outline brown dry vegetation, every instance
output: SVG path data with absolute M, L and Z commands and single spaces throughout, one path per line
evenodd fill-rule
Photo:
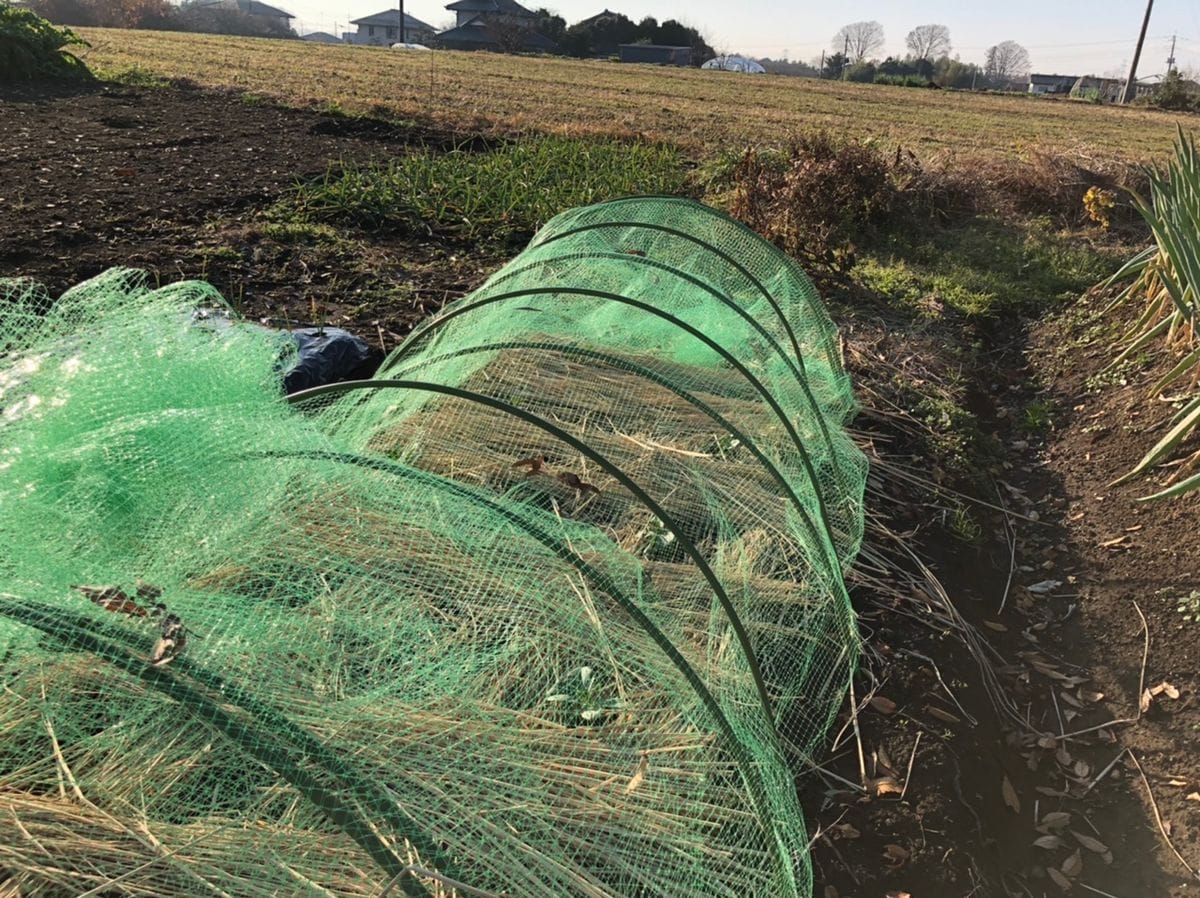
M 1031 158 L 1047 146 L 1082 157 L 1144 161 L 1169 150 L 1177 122 L 1191 116 L 1026 97 L 961 93 L 768 76 L 749 79 L 735 74 L 552 58 L 527 58 L 481 53 L 407 53 L 378 48 L 317 45 L 303 42 L 145 31 L 83 29 L 92 47 L 80 52 L 88 65 L 103 72 L 138 69 L 161 77 L 190 79 L 205 85 L 237 88 L 294 104 L 335 105 L 351 112 L 385 113 L 467 132 L 549 130 L 573 133 L 625 133 L 665 139 L 705 151 L 755 144 L 779 144 L 799 130 L 825 129 L 850 137 L 904 145 L 925 159 L 938 152 L 974 157 Z

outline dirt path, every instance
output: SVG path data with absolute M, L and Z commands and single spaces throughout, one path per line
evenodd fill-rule
M 1034 371 L 1044 382 L 1055 409 L 1055 427 L 1039 460 L 1042 480 L 1064 500 L 1059 517 L 1069 545 L 1074 578 L 1062 587 L 1077 610 L 1059 642 L 1074 661 L 1094 672 L 1094 689 L 1104 693 L 1103 712 L 1078 718 L 1071 726 L 1087 726 L 1095 717 L 1140 718 L 1136 723 L 1109 728 L 1116 741 L 1107 748 L 1111 756 L 1130 750 L 1097 791 L 1134 792 L 1144 813 L 1108 821 L 1121 840 L 1152 838 L 1152 846 L 1135 862 L 1164 872 L 1157 886 L 1140 894 L 1183 896 L 1200 892 L 1200 884 L 1185 866 L 1200 867 L 1200 760 L 1195 749 L 1200 720 L 1197 638 L 1200 630 L 1200 519 L 1195 497 L 1149 503 L 1134 501 L 1165 484 L 1166 474 L 1115 486 L 1111 483 L 1132 468 L 1162 435 L 1173 406 L 1148 396 L 1151 385 L 1172 363 L 1156 348 L 1149 356 L 1162 361 L 1105 371 L 1114 359 L 1114 336 L 1125 322 L 1100 314 L 1105 300 L 1082 301 L 1073 314 L 1049 325 L 1036 335 Z M 1173 854 L 1159 830 L 1147 786 L 1154 797 L 1163 826 L 1183 860 Z M 1138 689 L 1153 692 L 1148 708 Z M 1128 758 L 1130 753 L 1140 764 L 1146 780 Z M 1148 645 L 1141 615 L 1148 625 Z

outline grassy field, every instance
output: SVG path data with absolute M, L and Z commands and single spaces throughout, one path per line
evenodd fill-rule
M 396 115 L 468 132 L 546 130 L 567 133 L 637 134 L 678 143 L 695 152 L 781 142 L 797 130 L 821 128 L 912 150 L 925 159 L 937 154 L 1013 159 L 1047 148 L 1088 157 L 1140 161 L 1166 154 L 1181 117 L 1148 110 L 1105 107 L 1085 103 L 762 76 L 548 58 L 522 58 L 482 53 L 404 53 L 381 48 L 318 45 L 302 42 L 144 31 L 82 30 L 92 47 L 80 53 L 89 65 L 105 73 L 136 70 L 155 76 L 188 78 L 205 85 L 237 88 L 293 104 L 332 105 L 350 112 Z

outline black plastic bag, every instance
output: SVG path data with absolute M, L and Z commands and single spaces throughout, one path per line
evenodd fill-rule
M 298 353 L 295 364 L 284 376 L 284 389 L 288 395 L 307 389 L 346 380 L 366 379 L 372 376 L 382 362 L 382 353 L 372 348 L 362 339 L 342 329 L 330 327 L 297 329 L 289 333 L 297 345 Z

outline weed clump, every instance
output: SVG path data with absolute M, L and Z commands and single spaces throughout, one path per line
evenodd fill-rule
M 86 42 L 69 29 L 56 27 L 45 19 L 28 10 L 16 8 L 0 2 L 0 83 L 54 78 L 65 79 L 91 77 L 87 67 L 76 57 L 63 48 L 74 45 L 86 46 Z
M 848 270 L 854 263 L 855 241 L 878 230 L 893 215 L 898 195 L 886 158 L 870 144 L 839 139 L 825 132 L 797 137 L 785 151 L 769 153 L 748 148 L 733 172 L 732 213 L 788 253 L 807 262 L 839 271 Z

